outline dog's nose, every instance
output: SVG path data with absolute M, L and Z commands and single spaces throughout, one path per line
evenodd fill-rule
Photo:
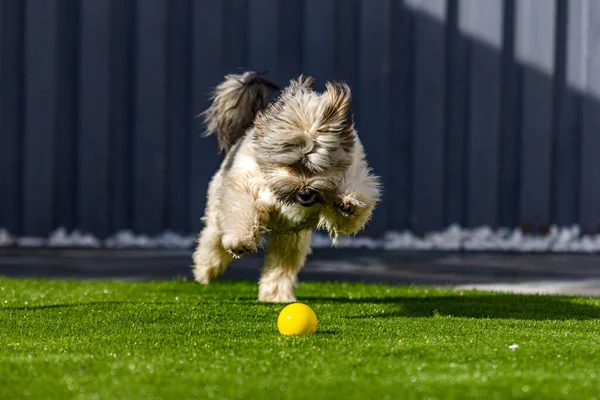
M 316 193 L 313 189 L 304 188 L 297 193 L 297 199 L 300 204 L 306 207 L 312 206 L 316 201 Z

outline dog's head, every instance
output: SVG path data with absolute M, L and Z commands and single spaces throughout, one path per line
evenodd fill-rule
M 284 89 L 279 98 L 266 109 L 257 114 L 254 123 L 256 129 L 253 140 L 256 152 L 256 159 L 264 173 L 269 186 L 279 200 L 287 204 L 297 203 L 306 207 L 331 201 L 344 175 L 352 160 L 352 152 L 355 141 L 355 134 L 351 106 L 352 99 L 350 87 L 344 83 L 327 83 L 325 92 L 319 93 L 313 90 L 314 78 L 302 74 L 298 79 L 292 80 L 289 86 Z

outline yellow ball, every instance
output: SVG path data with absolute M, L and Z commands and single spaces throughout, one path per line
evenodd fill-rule
M 278 319 L 278 326 L 279 332 L 283 335 L 297 335 L 314 333 L 317 330 L 318 322 L 315 312 L 307 305 L 300 303 L 293 303 L 286 306 L 280 313 Z

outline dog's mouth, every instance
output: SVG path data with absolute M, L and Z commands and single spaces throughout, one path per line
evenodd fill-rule
M 300 205 L 307 208 L 320 204 L 328 204 L 335 192 L 337 186 L 336 177 L 315 177 L 309 179 L 288 174 L 281 176 L 281 174 L 266 175 L 266 180 L 271 191 L 280 202 L 289 206 Z
M 296 199 L 299 204 L 305 207 L 309 207 L 315 204 L 318 200 L 318 196 L 317 192 L 309 188 L 304 188 L 299 191 L 296 195 Z

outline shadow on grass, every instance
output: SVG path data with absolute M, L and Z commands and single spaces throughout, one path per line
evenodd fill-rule
M 360 310 L 360 305 L 377 305 L 381 308 L 374 313 L 347 316 L 348 319 L 381 318 L 450 316 L 456 317 L 530 320 L 585 320 L 600 319 L 600 306 L 578 303 L 575 298 L 554 296 L 524 295 L 513 294 L 488 293 L 464 296 L 426 296 L 422 297 L 400 296 L 379 298 L 371 297 L 349 299 L 345 298 L 315 297 L 300 297 L 298 301 L 310 304 L 354 304 Z M 35 311 L 42 310 L 81 307 L 115 305 L 137 305 L 144 304 L 154 306 L 166 306 L 181 305 L 181 302 L 125 301 L 100 301 L 95 302 L 37 305 L 0 308 L 0 311 L 17 310 Z M 253 298 L 240 297 L 236 300 L 219 300 L 220 303 L 235 304 L 251 304 L 255 306 L 276 307 L 282 307 L 286 304 L 260 303 Z
M 314 333 L 320 336 L 322 335 L 325 336 L 330 336 L 337 335 L 338 333 L 338 331 L 332 330 L 318 330 Z
M 95 301 L 93 302 L 67 303 L 61 304 L 33 305 L 29 306 L 5 307 L 0 308 L 0 312 L 11 310 L 11 311 L 18 310 L 34 311 L 41 310 L 57 309 L 81 307 L 115 305 L 139 305 L 143 304 L 150 305 L 164 305 L 166 306 L 178 304 L 179 305 L 184 303 L 174 302 L 170 302 L 136 301 Z
M 287 304 L 281 303 L 264 303 L 258 302 L 256 297 L 244 296 L 238 296 L 238 297 L 226 299 L 205 299 L 199 302 L 159 301 L 147 301 L 143 300 L 137 301 L 100 301 L 82 302 L 38 305 L 20 306 L 8 306 L 0 307 L 0 312 L 5 311 L 31 311 L 70 308 L 96 306 L 102 306 L 113 305 L 117 306 L 126 305 L 138 305 L 161 306 L 199 306 L 206 303 L 235 304 L 239 305 L 248 304 L 255 306 L 272 308 L 275 307 L 283 307 Z
M 570 298 L 551 296 L 492 294 L 479 294 L 468 296 L 439 296 L 409 297 L 405 296 L 382 298 L 363 298 L 353 299 L 318 297 L 301 297 L 298 301 L 316 304 L 328 304 L 349 303 L 358 305 L 381 305 L 383 309 L 378 312 L 362 315 L 346 316 L 350 319 L 374 318 L 419 317 L 447 316 L 473 318 L 509 319 L 530 320 L 585 320 L 600 319 L 600 307 L 588 304 L 581 304 Z

